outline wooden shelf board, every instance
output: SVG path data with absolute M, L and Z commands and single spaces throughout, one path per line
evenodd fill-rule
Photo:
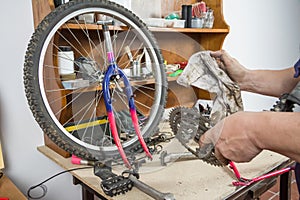
M 214 29 L 216 28 L 211 29 L 205 28 L 167 28 L 153 27 L 149 27 L 150 30 L 154 32 L 174 32 L 191 33 L 229 33 L 229 29 L 227 28 L 220 28 Z
M 102 86 L 89 86 L 89 87 L 74 89 L 75 90 L 69 89 L 61 89 L 69 93 L 78 93 L 87 92 L 98 91 L 102 90 Z M 153 84 L 155 83 L 155 79 L 151 78 L 150 79 L 138 80 L 130 80 L 131 86 L 144 85 Z M 178 77 L 167 77 L 168 82 L 172 81 L 176 81 Z M 110 88 L 114 88 L 116 87 L 115 84 L 112 83 L 110 87 Z M 120 86 L 123 87 L 123 84 Z
M 229 28 L 211 28 L 213 29 L 205 28 L 176 28 L 152 27 L 148 27 L 150 31 L 155 32 L 173 32 L 192 33 L 229 33 Z M 69 23 L 61 27 L 63 28 L 74 29 L 80 29 L 97 30 L 101 30 L 101 26 L 100 25 L 92 24 L 77 24 Z M 127 27 L 121 26 L 118 28 L 114 27 L 114 30 L 127 30 Z

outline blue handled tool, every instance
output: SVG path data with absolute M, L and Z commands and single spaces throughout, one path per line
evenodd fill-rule
M 299 59 L 294 66 L 295 71 L 294 78 L 298 78 L 300 75 L 300 59 Z

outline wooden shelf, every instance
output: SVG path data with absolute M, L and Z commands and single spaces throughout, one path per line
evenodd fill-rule
M 150 31 L 155 32 L 173 32 L 192 33 L 229 33 L 229 28 L 210 28 L 212 29 L 206 28 L 177 28 L 159 27 L 148 27 Z M 77 29 L 82 29 L 82 28 L 90 30 L 101 30 L 101 25 L 93 24 L 79 24 L 69 23 L 66 25 L 62 26 L 62 28 Z M 127 30 L 127 27 L 125 26 L 120 26 L 118 29 L 114 28 L 114 30 Z
M 212 29 L 204 28 L 171 28 L 149 27 L 149 29 L 153 34 L 157 41 L 158 46 L 159 46 L 164 59 L 169 63 L 186 62 L 194 54 L 200 51 L 207 50 L 215 51 L 221 49 L 225 39 L 230 30 L 230 28 L 225 21 L 223 15 L 223 0 L 205 0 L 207 6 L 211 8 L 214 12 L 214 24 Z M 188 105 L 192 105 L 196 99 L 190 96 L 195 96 L 198 98 L 207 98 L 211 95 L 198 88 L 188 89 L 177 84 L 176 81 L 177 77 L 168 77 L 169 89 L 167 107 L 174 106 L 178 103 Z M 32 0 L 33 12 L 35 27 L 48 14 L 54 9 L 53 4 L 53 0 Z M 181 10 L 181 5 L 193 4 L 197 2 L 196 0 L 168 0 L 168 3 L 162 1 L 161 6 L 162 16 L 171 12 Z M 100 28 L 96 23 L 90 24 L 77 24 L 81 21 L 68 21 L 70 22 L 60 28 L 65 29 L 73 29 L 78 30 L 83 29 L 92 30 L 91 34 Z M 133 86 L 136 85 L 150 85 L 155 83 L 154 79 L 146 79 L 148 80 L 136 81 L 132 81 Z M 101 85 L 99 86 L 92 86 L 87 89 L 87 91 L 98 91 L 102 89 Z M 114 30 L 127 31 L 127 26 L 120 26 L 118 27 L 114 27 Z M 85 40 L 80 42 L 82 47 L 91 45 Z M 68 90 L 67 93 L 77 93 L 73 90 Z M 191 92 L 187 95 L 188 90 Z M 179 98 L 177 99 L 173 101 L 174 98 Z
M 82 23 L 78 24 L 72 23 L 67 23 L 67 24 L 62 26 L 63 29 L 76 29 L 74 30 L 78 29 L 81 30 L 79 29 L 95 30 L 102 30 L 101 25 L 93 24 L 86 24 Z M 121 26 L 117 28 L 116 27 L 115 25 L 114 28 L 110 28 L 113 26 L 107 26 L 112 30 L 120 30 L 124 31 L 128 29 L 126 26 Z
M 154 27 L 148 27 L 150 31 L 155 32 L 172 32 L 191 33 L 229 33 L 229 28 L 211 28 L 213 29 L 205 28 L 172 28 Z M 101 30 L 101 25 L 93 24 L 79 24 L 69 23 L 66 25 L 62 26 L 62 28 L 71 29 L 80 29 L 97 30 Z M 120 26 L 118 29 L 114 28 L 114 30 L 123 30 L 123 31 L 127 30 L 127 27 L 125 26 Z
M 173 32 L 190 33 L 229 33 L 229 28 L 227 29 L 217 29 L 211 28 L 213 29 L 203 28 L 167 28 L 153 27 L 149 27 L 149 31 L 150 30 L 154 32 Z
M 100 85 L 94 85 L 96 86 L 90 85 L 92 86 L 82 88 L 72 89 L 61 89 L 68 92 L 77 93 L 87 92 L 98 91 L 102 90 L 102 86 Z M 151 78 L 147 79 L 139 80 L 130 80 L 131 87 L 132 86 L 147 85 L 152 84 L 156 84 L 155 79 Z M 178 77 L 167 77 L 167 80 L 170 81 L 176 81 Z M 111 89 L 116 88 L 116 85 L 113 83 L 111 83 L 110 86 Z M 124 87 L 124 85 L 122 84 L 119 85 L 122 87 Z

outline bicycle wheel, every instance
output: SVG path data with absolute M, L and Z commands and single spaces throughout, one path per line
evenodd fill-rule
M 26 96 L 32 112 L 36 120 L 44 132 L 60 147 L 73 154 L 86 159 L 102 160 L 119 158 L 119 153 L 112 138 L 103 99 L 102 82 L 108 63 L 105 51 L 105 44 L 100 23 L 96 23 L 97 20 L 109 20 L 113 22 L 109 26 L 116 62 L 119 67 L 125 71 L 132 71 L 128 76 L 134 92 L 135 102 L 137 108 L 141 133 L 144 138 L 149 137 L 155 133 L 164 111 L 167 91 L 167 83 L 162 56 L 153 36 L 146 26 L 137 16 L 127 9 L 117 4 L 104 0 L 75 0 L 58 7 L 47 16 L 41 22 L 32 36 L 27 49 L 24 67 L 24 81 Z M 123 89 L 124 85 L 121 80 L 117 83 L 112 82 L 109 88 L 118 129 L 122 144 L 126 153 L 135 153 L 140 151 L 139 141 L 135 134 L 128 110 L 128 103 Z M 74 56 L 64 57 L 65 61 L 72 62 L 75 70 L 67 74 L 62 73 L 64 67 L 61 63 L 60 50 L 67 47 L 73 51 Z M 141 68 L 133 69 L 133 61 L 138 63 Z

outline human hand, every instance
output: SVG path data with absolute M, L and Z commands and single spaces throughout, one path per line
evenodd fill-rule
M 255 134 L 258 132 L 255 130 L 255 122 L 256 117 L 255 113 L 249 112 L 238 112 L 225 118 L 219 122 L 213 127 L 200 137 L 199 143 L 200 149 L 206 147 L 210 144 L 213 144 L 214 148 L 214 152 L 217 159 L 224 164 L 228 164 L 228 160 L 236 162 L 247 162 L 252 160 L 255 156 L 259 154 L 262 150 L 257 144 L 255 138 Z
M 239 85 L 242 84 L 248 71 L 245 67 L 240 64 L 236 59 L 231 57 L 225 50 L 218 50 L 220 51 L 211 52 L 210 55 L 215 58 L 221 68 L 229 75 L 231 79 L 239 84 Z

